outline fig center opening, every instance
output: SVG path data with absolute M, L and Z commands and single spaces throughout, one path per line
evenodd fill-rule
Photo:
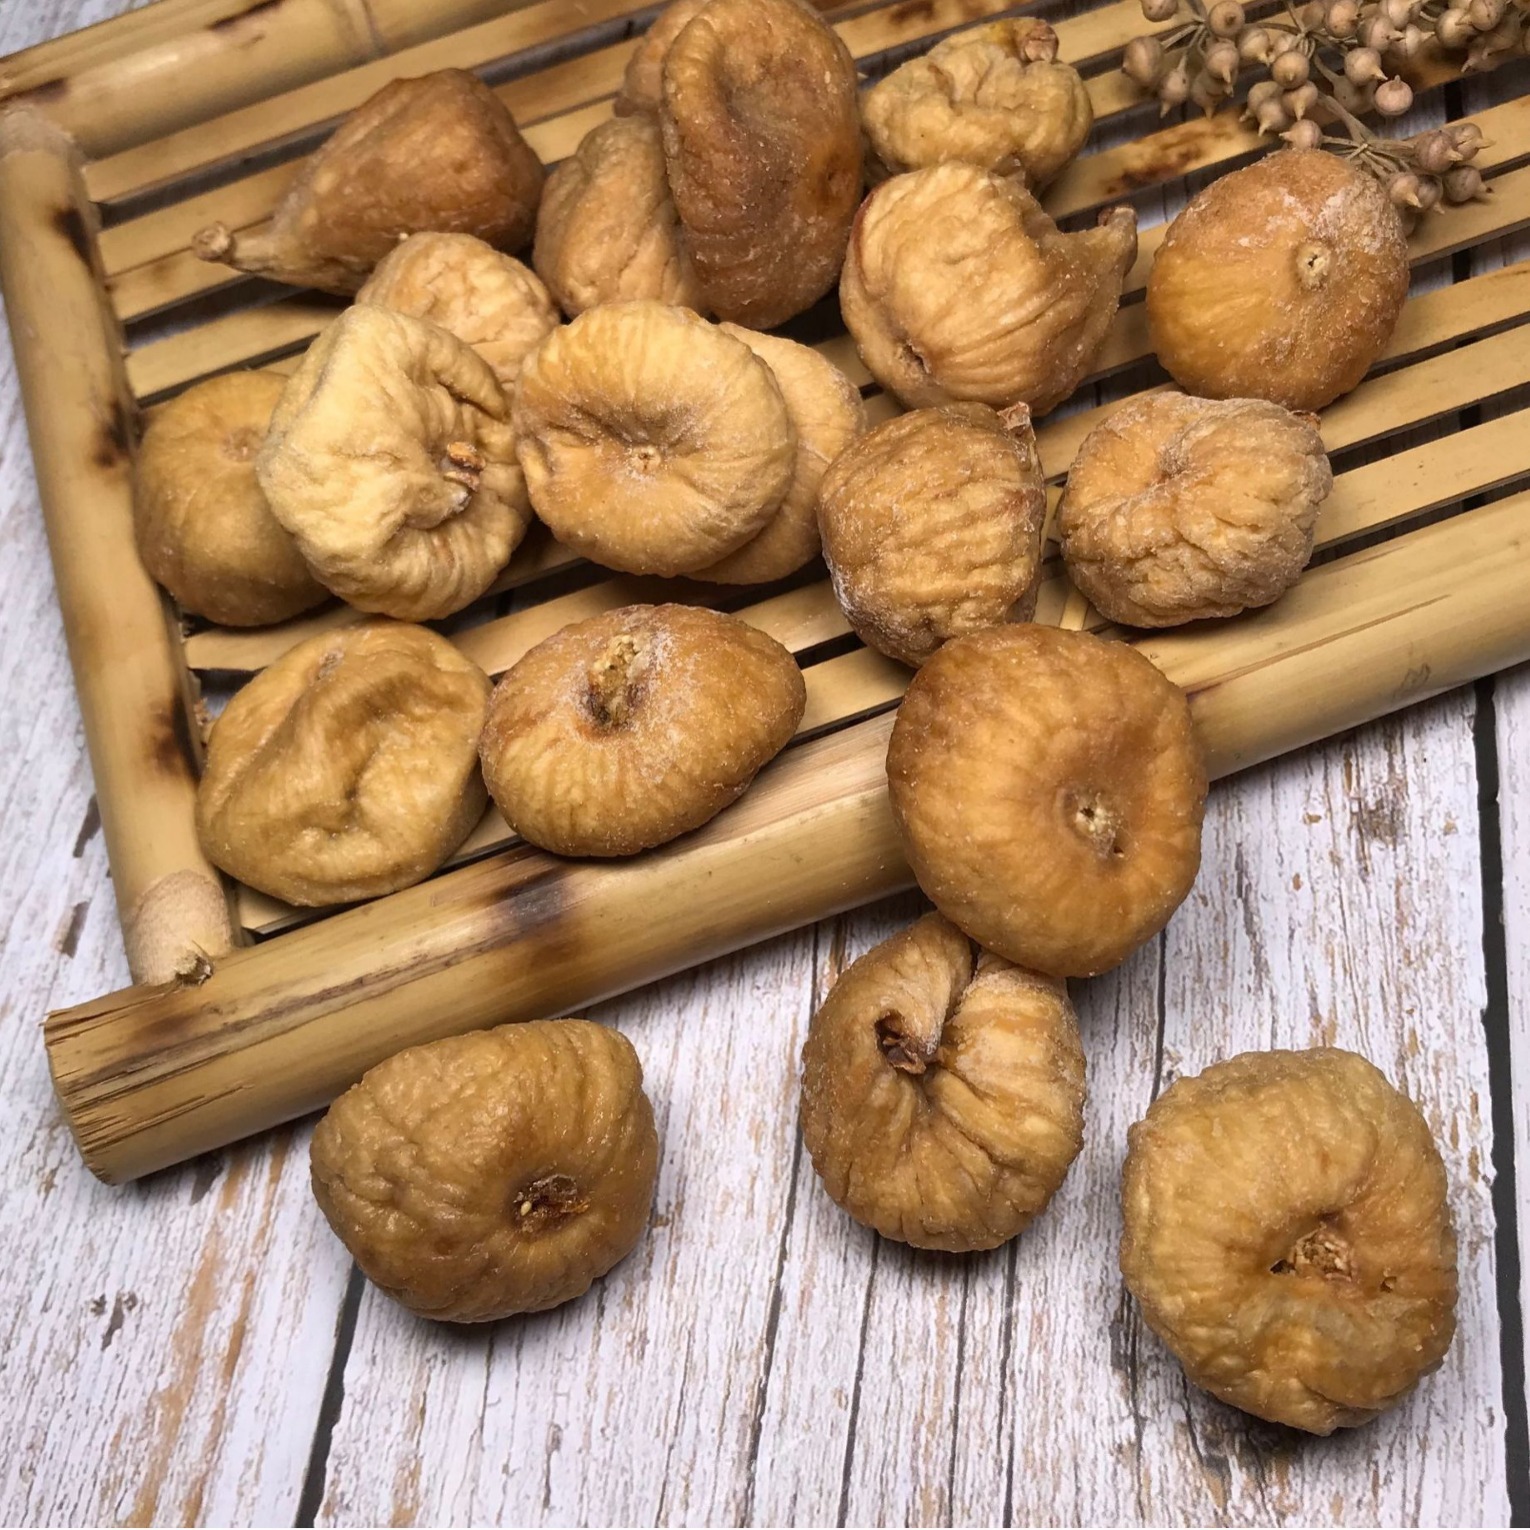
M 562 1174 L 552 1174 L 533 1182 L 517 1192 L 514 1201 L 514 1215 L 521 1226 L 536 1229 L 552 1225 L 587 1210 L 589 1203 L 572 1177 Z
M 1102 859 L 1119 858 L 1124 854 L 1121 818 L 1114 806 L 1103 794 L 1091 793 L 1074 797 L 1071 806 L 1073 827 L 1090 845 Z
M 592 717 L 601 727 L 617 727 L 628 719 L 639 697 L 644 646 L 631 633 L 621 633 L 612 638 L 601 655 L 591 663 L 587 677 L 587 706 Z
M 907 1030 L 903 1017 L 895 1012 L 888 1012 L 876 1020 L 874 1027 L 880 1049 L 889 1065 L 896 1070 L 914 1076 L 923 1075 L 938 1052 L 938 1039 L 928 1040 Z
M 454 441 L 446 444 L 440 469 L 443 479 L 459 486 L 464 492 L 461 497 L 464 505 L 479 489 L 486 463 L 482 454 L 472 442 Z
M 1355 1274 L 1352 1246 L 1332 1222 L 1325 1220 L 1298 1239 L 1287 1255 L 1270 1266 L 1272 1274 L 1283 1275 L 1314 1276 L 1333 1281 L 1353 1280 Z
M 243 463 L 252 460 L 258 451 L 264 439 L 263 433 L 249 427 L 240 427 L 230 432 L 225 441 L 224 450 L 226 456 L 233 461 Z
M 1325 285 L 1330 270 L 1331 252 L 1327 245 L 1319 241 L 1305 241 L 1296 248 L 1295 257 L 1297 274 L 1302 287 L 1310 292 Z

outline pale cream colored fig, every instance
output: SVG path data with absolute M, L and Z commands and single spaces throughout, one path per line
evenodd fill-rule
M 708 4 L 710 0 L 672 0 L 659 14 L 639 42 L 627 64 L 622 87 L 615 98 L 614 111 L 619 115 L 659 112 L 663 91 L 663 64 L 670 47 L 683 28 Z
M 1105 339 L 1136 252 L 1136 220 L 1131 208 L 1119 207 L 1103 212 L 1098 227 L 1063 234 L 1023 186 L 968 164 L 946 163 L 889 179 L 871 193 L 857 216 L 839 288 L 844 319 L 871 374 L 910 408 L 966 400 L 1001 408 L 1021 401 L 1041 415 L 1069 396 L 1088 373 Z
M 961 1252 L 993 1248 L 1016 1236 L 1048 1205 L 1082 1146 L 1085 1064 L 1075 1015 L 1062 982 L 1025 970 L 989 953 L 976 953 L 965 935 L 934 913 L 868 952 L 843 973 L 812 1020 L 803 1055 L 801 1120 L 804 1142 L 828 1195 L 856 1219 L 882 1235 L 924 1248 Z

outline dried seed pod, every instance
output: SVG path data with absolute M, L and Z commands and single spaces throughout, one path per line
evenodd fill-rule
M 1484 199 L 1488 194 L 1488 190 L 1479 171 L 1474 166 L 1464 165 L 1452 169 L 1445 174 L 1442 180 L 1442 190 L 1445 198 L 1453 204 L 1463 204 L 1470 201 Z
M 1370 174 L 1327 152 L 1283 150 L 1212 182 L 1174 219 L 1161 245 L 1147 284 L 1147 313 L 1154 349 L 1167 370 L 1185 390 L 1211 397 L 1262 397 L 1298 410 L 1317 410 L 1355 386 L 1386 343 L 1400 314 L 1410 281 L 1406 241 L 1386 195 Z
M 1490 33 L 1503 22 L 1507 9 L 1507 0 L 1468 0 L 1466 7 L 1466 15 L 1472 26 L 1478 33 Z
M 641 39 L 629 59 L 624 75 L 623 84 L 614 101 L 613 108 L 617 115 L 645 113 L 658 114 L 662 101 L 664 60 L 675 39 L 688 24 L 711 0 L 672 0 L 655 19 Z
M 892 813 L 919 885 L 945 916 L 981 944 L 1012 961 L 1060 977 L 1093 975 L 1116 965 L 1162 928 L 1188 892 L 1198 870 L 1206 775 L 1184 694 L 1134 649 L 1084 633 L 1020 623 L 952 640 L 915 674 L 894 725 L 887 760 Z
M 525 534 L 530 518 L 524 481 L 516 464 L 509 403 L 488 363 L 449 332 L 427 321 L 369 304 L 350 307 L 315 340 L 278 401 L 268 437 L 256 460 L 258 478 L 274 512 L 323 584 L 356 607 L 415 621 L 441 617 L 464 608 L 491 584 Z
M 1341 41 L 1353 38 L 1358 30 L 1361 17 L 1361 6 L 1358 0 L 1332 0 L 1328 6 L 1325 21 L 1326 28 L 1331 36 Z
M 712 0 L 677 35 L 664 58 L 661 122 L 669 185 L 707 308 L 723 318 L 763 330 L 808 308 L 832 286 L 841 264 L 863 182 L 863 155 L 854 60 L 837 34 L 800 0 Z
M 1241 61 L 1253 63 L 1269 62 L 1274 57 L 1272 33 L 1267 29 L 1257 25 L 1244 28 L 1238 35 L 1236 43 Z
M 867 433 L 833 463 L 823 481 L 818 505 L 825 555 L 837 597 L 855 631 L 872 647 L 913 667 L 925 662 L 947 639 L 1006 621 L 1018 605 L 1027 617 L 1034 602 L 1046 505 L 1045 485 L 1028 412 L 1022 404 L 1000 416 L 983 405 L 966 404 L 919 410 L 893 418 Z
M 1122 68 L 1129 78 L 1145 89 L 1152 89 L 1156 84 L 1163 70 L 1165 55 L 1161 42 L 1155 37 L 1143 36 L 1132 39 L 1124 50 Z
M 1452 1340 L 1458 1287 L 1445 1165 L 1421 1112 L 1365 1059 L 1347 1050 L 1321 1049 L 1242 1054 L 1174 1083 L 1131 1130 L 1123 1178 L 1122 1272 L 1148 1323 L 1179 1359 L 1191 1381 L 1247 1413 L 1317 1434 L 1360 1425 L 1394 1405 L 1441 1362 Z
M 1246 13 L 1239 0 L 1216 0 L 1207 10 L 1207 24 L 1211 32 L 1219 38 L 1234 38 L 1245 27 Z
M 1374 84 L 1357 86 L 1341 75 L 1332 86 L 1332 92 L 1336 102 L 1354 115 L 1361 116 L 1374 109 Z
M 531 650 L 504 676 L 493 695 L 480 746 L 489 791 L 509 824 L 531 842 L 560 855 L 609 857 L 635 854 L 702 825 L 741 795 L 762 766 L 791 739 L 806 707 L 803 677 L 790 653 L 767 635 L 734 618 L 702 608 L 666 605 L 628 607 L 571 625 Z
M 147 571 L 188 611 L 230 626 L 258 626 L 285 620 L 327 599 L 328 592 L 314 579 L 292 539 L 275 518 L 256 479 L 254 459 L 286 380 L 274 372 L 235 372 L 201 382 L 152 411 L 136 459 L 134 517 L 137 545 Z
M 1232 93 L 1230 86 L 1212 74 L 1202 70 L 1193 77 L 1190 92 L 1190 102 L 1200 107 L 1207 116 L 1213 114 Z
M 1320 126 L 1313 120 L 1305 118 L 1296 122 L 1279 136 L 1291 147 L 1304 150 L 1313 150 L 1321 147 L 1324 135 Z
M 801 1121 L 804 1142 L 828 1195 L 851 1216 L 886 1237 L 924 1248 L 961 1252 L 994 1248 L 1014 1237 L 1046 1209 L 1082 1144 L 1085 1064 L 1077 1023 L 1063 984 L 984 953 L 976 958 L 967 937 L 934 913 L 868 952 L 843 973 L 812 1020 L 803 1054 Z
M 369 622 L 312 637 L 289 650 L 236 693 L 213 727 L 197 798 L 197 830 L 207 857 L 238 880 L 294 905 L 319 906 L 378 896 L 414 884 L 434 872 L 461 843 L 483 812 L 486 799 L 475 756 L 490 689 L 488 678 L 444 639 L 424 628 L 394 622 Z
M 1208 74 L 1225 86 L 1231 87 L 1235 82 L 1241 66 L 1240 56 L 1236 44 L 1223 39 L 1207 49 L 1204 58 L 1204 66 Z
M 1459 121 L 1447 125 L 1441 130 L 1450 136 L 1463 159 L 1471 159 L 1485 144 L 1485 138 L 1477 124 L 1470 121 Z
M 565 545 L 607 566 L 631 572 L 673 575 L 708 567 L 764 530 L 792 483 L 796 449 L 789 413 L 772 371 L 747 345 L 688 310 L 652 302 L 629 302 L 592 308 L 553 334 L 525 361 L 513 412 L 520 457 L 535 510 Z
M 395 1054 L 373 1068 L 336 1100 L 314 1132 L 310 1149 L 313 1192 L 327 1221 L 369 1279 L 407 1309 L 430 1319 L 468 1323 L 545 1310 L 580 1296 L 634 1248 L 648 1223 L 658 1170 L 658 1140 L 637 1054 L 620 1032 L 585 1020 L 543 1020 L 445 1038 Z
M 1168 626 L 1267 605 L 1295 583 L 1310 557 L 1317 510 L 1332 488 L 1332 476 L 1314 420 L 1262 400 L 1211 401 L 1173 393 L 1148 393 L 1114 410 L 1083 440 L 1057 514 L 1057 532 L 1070 575 L 1084 595 L 1111 621 L 1142 627 Z
M 1424 178 L 1412 171 L 1400 171 L 1389 177 L 1386 183 L 1386 192 L 1394 206 L 1420 209 L 1422 205 L 1420 194 Z
M 909 60 L 865 92 L 861 99 L 861 118 L 874 153 L 887 172 L 895 174 L 957 159 L 1004 175 L 1019 175 L 1033 189 L 1046 185 L 1078 154 L 1093 125 L 1093 110 L 1078 70 L 1056 60 L 1057 34 L 1047 23 L 1031 16 L 1004 20 L 951 35 L 920 57 Z
M 1438 176 L 1445 173 L 1463 157 L 1452 138 L 1446 133 L 1436 131 L 1420 134 L 1412 141 L 1413 161 L 1418 170 L 1426 174 Z
M 1188 53 L 1182 51 L 1171 68 L 1160 79 L 1157 93 L 1165 113 L 1173 107 L 1184 103 L 1189 97 L 1193 82 Z
M 1310 80 L 1302 85 L 1285 93 L 1282 98 L 1282 106 L 1289 118 L 1294 122 L 1306 120 L 1307 116 L 1318 107 L 1321 97 L 1318 86 Z
M 1384 116 L 1401 116 L 1411 109 L 1413 102 L 1413 90 L 1401 77 L 1386 80 L 1377 87 L 1374 98 L 1375 109 Z
M 1362 45 L 1381 53 L 1386 52 L 1397 38 L 1400 32 L 1390 24 L 1384 15 L 1378 12 L 1363 20 L 1357 33 Z
M 1440 179 L 1433 176 L 1422 176 L 1419 180 L 1414 206 L 1421 213 L 1433 211 L 1440 205 L 1443 195 L 1443 187 Z
M 1179 11 L 1179 0 L 1139 0 L 1144 18 L 1150 22 L 1157 23 L 1171 21 Z
M 1389 49 L 1389 58 L 1396 64 L 1405 64 L 1419 57 L 1429 37 L 1419 26 L 1410 23 Z
M 758 584 L 780 579 L 802 567 L 818 554 L 821 544 L 817 511 L 820 483 L 827 468 L 866 428 L 865 409 L 857 388 L 844 373 L 813 349 L 790 340 L 725 324 L 719 328 L 745 343 L 769 367 L 781 391 L 796 442 L 791 482 L 778 508 L 760 533 L 713 565 L 693 571 L 692 578 L 730 584 Z
M 1096 228 L 1062 234 L 1022 185 L 955 162 L 896 177 L 875 188 L 858 214 L 840 285 L 842 315 L 871 374 L 910 408 L 967 399 L 1001 407 L 1024 401 L 1039 415 L 1072 393 L 1092 365 L 1116 312 L 1122 284 L 1136 253 L 1136 218 L 1130 208 L 1110 209 Z
M 345 294 L 357 292 L 375 265 L 407 234 L 429 231 L 470 233 L 501 249 L 516 251 L 530 240 L 542 187 L 543 168 L 499 98 L 472 73 L 450 68 L 417 78 L 393 80 L 355 110 L 309 160 L 287 191 L 266 228 L 238 233 L 218 223 L 197 233 L 191 248 L 198 257 L 290 283 Z
M 567 314 L 573 317 L 600 303 L 647 299 L 698 309 L 703 306 L 701 288 L 681 241 L 678 217 L 667 186 L 660 130 L 654 117 L 634 114 L 605 121 L 586 134 L 575 153 L 551 172 L 540 206 L 533 259 L 537 270 Z
M 1435 22 L 1435 34 L 1443 46 L 1449 49 L 1460 49 L 1468 46 L 1477 35 L 1477 31 L 1466 9 L 1453 7 L 1445 10 Z
M 522 263 L 468 234 L 423 233 L 409 236 L 382 260 L 357 295 L 357 303 L 369 303 L 433 322 L 467 344 L 490 365 L 503 388 L 512 391 L 525 356 L 560 322 L 549 292 L 537 275 Z
M 1344 58 L 1344 74 L 1349 81 L 1356 85 L 1378 82 L 1386 78 L 1386 72 L 1382 65 L 1380 54 L 1376 49 L 1363 47 L 1349 51 Z
M 1270 78 L 1285 90 L 1293 90 L 1307 82 L 1310 72 L 1310 62 L 1305 54 L 1295 49 L 1281 54 L 1270 66 Z

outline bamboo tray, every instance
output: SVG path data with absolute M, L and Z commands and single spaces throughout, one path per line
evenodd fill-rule
M 191 817 L 201 746 L 199 686 L 238 683 L 303 635 L 356 617 L 338 606 L 274 630 L 239 632 L 183 622 L 139 568 L 131 539 L 131 463 L 139 411 L 203 376 L 251 363 L 288 368 L 337 305 L 195 261 L 188 240 L 206 222 L 258 225 L 321 133 L 388 79 L 453 64 L 484 70 L 549 163 L 605 116 L 635 36 L 657 9 L 608 0 L 509 5 L 502 0 L 163 0 L 118 20 L 0 62 L 0 272 L 130 967 L 138 986 L 47 1017 L 45 1039 L 58 1095 L 88 1165 L 107 1181 L 135 1177 L 323 1105 L 375 1061 L 406 1045 L 498 1021 L 567 1011 L 908 884 L 885 800 L 882 755 L 907 672 L 854 642 L 821 574 L 752 592 L 612 576 L 579 563 L 549 539 L 530 540 L 493 592 L 449 629 L 462 648 L 494 674 L 564 622 L 653 595 L 723 603 L 794 649 L 808 676 L 802 735 L 736 806 L 677 844 L 621 864 L 565 863 L 515 842 L 492 811 L 451 865 L 421 886 L 329 915 L 302 914 L 226 881 L 201 857 Z M 1312 569 L 1275 608 L 1232 621 L 1137 640 L 1188 693 L 1216 775 L 1226 774 L 1530 656 L 1530 330 L 1530 260 L 1417 294 L 1371 378 L 1322 418 L 1337 474 Z M 1085 71 L 1099 122 L 1094 143 L 1045 198 L 1060 219 L 1230 167 L 1265 147 L 1233 111 L 1163 126 L 1115 69 L 1121 46 L 1144 28 L 1136 0 L 1114 0 L 1057 24 L 1064 56 Z M 1493 197 L 1426 222 L 1411 242 L 1415 265 L 1437 274 L 1449 256 L 1530 224 L 1530 95 L 1477 115 L 1490 144 L 1478 159 Z M 1006 9 L 999 0 L 864 0 L 822 7 L 870 74 L 957 26 Z M 1148 229 L 1097 375 L 1115 396 L 1163 383 L 1148 353 L 1141 292 L 1162 229 Z M 872 389 L 830 301 L 792 327 L 863 383 L 874 418 L 895 407 Z M 1040 454 L 1055 487 L 1101 404 L 1042 422 Z M 1052 561 L 1037 618 L 1072 626 L 1102 625 Z M 1451 78 L 1446 60 L 1421 65 L 1421 87 Z

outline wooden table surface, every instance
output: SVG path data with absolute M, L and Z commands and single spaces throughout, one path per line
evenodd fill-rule
M 1502 675 L 1217 787 L 1210 802 L 1202 879 L 1166 935 L 1112 976 L 1075 987 L 1091 1067 L 1087 1142 L 1052 1210 L 1022 1238 L 988 1257 L 934 1257 L 874 1239 L 826 1201 L 801 1150 L 795 1123 L 796 1059 L 811 1010 L 843 965 L 917 909 L 908 898 L 781 939 L 598 1010 L 640 1048 L 664 1143 L 653 1229 L 636 1252 L 586 1299 L 542 1317 L 460 1332 L 418 1322 L 362 1283 L 307 1191 L 306 1124 L 123 1189 L 102 1187 L 84 1169 L 53 1104 L 38 1027 L 44 1011 L 123 985 L 126 972 L 8 349 L 0 362 L 0 927 L 3 932 L 0 1169 L 0 1522 L 421 1523 L 1501 1523 L 1529 1518 L 1522 1271 L 1530 1212 L 1530 670 Z M 1440 1138 L 1451 1174 L 1461 1249 L 1460 1333 L 1443 1369 L 1382 1422 L 1323 1442 L 1246 1419 L 1191 1389 L 1124 1295 L 1115 1262 L 1118 1172 L 1128 1126 L 1172 1077 L 1246 1048 L 1323 1043 L 1359 1048 L 1418 1099 Z M 129 7 L 120 0 L 14 0 L 0 8 L 0 55 Z

